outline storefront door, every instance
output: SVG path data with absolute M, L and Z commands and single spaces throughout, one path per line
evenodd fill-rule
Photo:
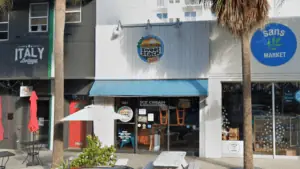
M 130 114 L 131 110 L 134 112 L 130 121 L 123 122 L 118 120 L 116 123 L 116 146 L 119 152 L 135 152 L 139 153 L 148 152 L 152 152 L 157 153 L 161 151 L 186 151 L 190 155 L 196 155 L 199 151 L 199 97 L 190 97 L 182 98 L 174 97 L 170 98 L 166 97 L 143 97 L 141 98 L 116 98 L 117 112 L 124 114 Z M 127 113 L 123 110 L 127 109 Z
M 145 107 L 141 106 L 136 112 L 137 116 L 137 120 L 136 124 L 137 130 L 137 151 L 140 152 L 157 152 L 161 151 L 168 150 L 168 120 L 169 112 L 167 106 L 162 106 L 157 105 L 153 106 Z

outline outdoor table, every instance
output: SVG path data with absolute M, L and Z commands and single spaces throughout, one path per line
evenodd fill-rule
M 32 166 L 43 165 L 39 157 L 39 153 L 44 144 L 41 140 L 37 140 L 33 141 L 28 141 L 19 143 L 24 147 L 24 148 L 27 154 L 26 158 L 25 159 L 22 164 L 27 161 L 26 167 L 27 166 Z
M 2 151 L 1 153 L 0 151 L 0 156 L 2 163 L 1 161 L 0 169 L 5 169 L 6 167 L 7 162 L 9 161 L 9 157 L 14 156 L 15 156 L 15 154 L 7 151 Z M 6 161 L 3 159 L 7 158 Z
M 187 152 L 179 151 L 163 151 L 165 152 L 161 152 L 159 156 L 157 157 L 153 163 L 153 167 L 156 169 L 183 169 L 187 167 L 188 165 L 185 159 L 186 153 Z

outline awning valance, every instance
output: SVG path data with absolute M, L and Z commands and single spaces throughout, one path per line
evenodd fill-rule
M 208 91 L 208 80 L 96 80 L 93 85 L 89 93 L 90 96 L 194 96 L 207 95 Z

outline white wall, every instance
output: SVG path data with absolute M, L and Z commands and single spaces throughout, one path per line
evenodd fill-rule
M 205 157 L 212 157 L 217 158 L 222 156 L 221 150 L 222 144 L 221 136 L 222 110 L 222 98 L 221 83 L 227 81 L 242 81 L 241 56 L 241 45 L 239 39 L 235 39 L 227 32 L 213 23 L 211 27 L 210 44 L 210 63 L 211 65 L 209 73 L 209 92 L 207 100 L 208 106 L 208 113 L 204 116 L 205 120 Z M 274 67 L 266 66 L 257 61 L 253 56 L 251 60 L 252 64 L 252 81 L 295 81 L 300 79 L 300 71 L 299 67 L 300 59 L 300 50 L 297 50 L 292 59 L 283 65 Z M 288 26 L 295 34 L 297 39 L 300 39 L 300 28 L 299 24 L 300 20 L 298 17 L 293 19 L 277 19 L 271 22 L 277 22 Z M 298 46 L 299 48 L 299 41 Z
M 287 17 L 300 16 L 299 9 L 300 1 L 298 0 L 285 0 L 285 2 L 280 6 L 278 6 L 281 0 L 274 0 L 273 3 L 275 6 L 277 3 L 276 9 L 274 11 L 274 17 Z
M 229 81 L 231 77 L 234 78 L 241 77 L 241 45 L 239 39 L 235 39 L 227 32 L 213 23 L 210 39 L 211 39 L 210 46 L 211 47 L 210 54 L 210 58 L 211 66 L 209 74 L 210 74 L 210 77 L 218 77 L 222 78 L 227 77 Z M 280 66 L 266 66 L 258 62 L 256 58 L 252 57 L 251 61 L 252 75 L 252 80 L 264 80 L 262 81 L 271 80 L 278 80 L 278 77 L 287 79 L 285 78 L 300 79 L 300 69 L 294 69 L 299 67 L 300 59 L 300 50 L 297 50 L 295 54 L 289 62 Z M 289 27 L 295 34 L 297 39 L 300 40 L 300 26 L 298 23 L 300 22 L 300 18 L 294 18 L 292 19 L 278 19 L 269 22 L 274 22 L 281 23 Z M 298 43 L 297 43 L 299 48 L 299 41 Z
M 189 19 L 185 18 L 184 13 L 186 11 L 196 11 L 197 13 L 196 20 L 214 20 L 215 18 L 211 13 L 210 9 L 205 9 L 202 4 L 193 6 L 187 6 L 185 2 L 187 0 L 180 0 L 180 3 L 176 3 L 170 4 L 168 0 L 112 0 L 108 1 L 102 0 L 97 0 L 97 25 L 112 25 L 116 24 L 120 20 L 124 25 L 129 24 L 137 24 L 146 23 L 149 18 L 151 23 L 155 23 L 170 22 L 169 19 L 161 20 L 157 17 L 157 13 L 164 12 L 168 12 L 168 18 L 180 18 L 181 21 L 189 21 Z M 300 3 L 298 0 L 287 0 L 283 5 L 279 7 L 278 4 L 280 0 L 268 0 L 270 7 L 269 17 L 274 17 L 300 16 L 300 14 L 297 10 Z
M 123 28 L 120 36 L 117 39 L 111 40 L 113 31 L 116 27 L 116 25 L 97 26 L 96 36 L 96 60 L 95 64 L 96 71 L 95 75 L 96 79 L 173 79 L 206 78 L 209 67 L 209 24 L 206 22 L 199 22 L 195 23 L 184 23 L 178 29 L 173 26 L 154 26 L 148 30 L 143 27 L 127 28 Z M 137 44 L 141 37 L 151 34 L 160 37 L 164 44 L 164 54 L 159 61 L 151 64 L 145 62 L 139 58 L 137 50 Z
M 108 1 L 102 0 L 97 0 L 97 25 L 112 25 L 116 24 L 120 20 L 124 24 L 129 24 L 146 23 L 149 18 L 152 23 L 163 22 L 157 16 L 157 12 L 167 11 L 170 17 L 175 18 L 179 18 L 183 21 L 185 20 L 184 15 L 184 11 L 187 10 L 184 0 L 180 0 L 180 4 L 169 4 L 169 0 L 165 0 L 165 8 L 159 8 L 157 1 L 158 0 L 112 0 Z M 213 15 L 211 13 L 209 9 L 203 9 L 203 5 L 194 7 L 188 9 L 197 11 L 197 20 L 209 20 L 213 19 Z

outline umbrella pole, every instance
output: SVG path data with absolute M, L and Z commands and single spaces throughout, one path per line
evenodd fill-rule
M 34 165 L 34 151 L 35 137 L 35 132 L 33 132 L 33 139 L 32 152 L 32 165 Z
M 92 121 L 92 137 L 94 137 L 95 136 L 94 131 L 94 121 Z

